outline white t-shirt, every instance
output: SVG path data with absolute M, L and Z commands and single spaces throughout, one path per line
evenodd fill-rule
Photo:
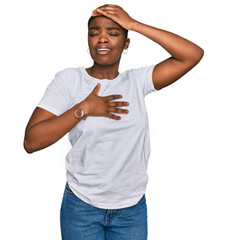
M 152 80 L 152 73 L 154 65 L 144 67 L 125 71 L 112 80 L 95 78 L 89 75 L 84 67 L 74 68 L 68 68 L 61 71 L 57 72 L 53 81 L 49 84 L 43 97 L 37 106 L 51 112 L 56 115 L 60 115 L 78 103 L 84 100 L 92 91 L 98 82 L 102 84 L 98 96 L 106 96 L 114 94 L 122 94 L 123 98 L 112 100 L 113 101 L 125 101 L 129 102 L 129 106 L 119 107 L 130 110 L 128 114 L 112 113 L 121 117 L 120 121 L 105 117 L 101 117 L 87 116 L 86 120 L 82 120 L 73 128 L 69 131 L 69 140 L 72 146 L 66 157 L 66 176 L 69 186 L 75 195 L 85 202 L 96 207 L 104 209 L 118 209 L 132 206 L 138 203 L 145 192 L 148 180 L 147 169 L 150 152 L 150 140 L 148 120 L 144 97 L 153 91 L 157 91 L 154 87 Z

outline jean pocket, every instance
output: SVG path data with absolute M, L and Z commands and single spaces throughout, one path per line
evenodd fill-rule
M 68 183 L 67 181 L 65 188 L 65 192 L 69 194 L 74 195 L 74 194 L 70 188 L 68 184 Z

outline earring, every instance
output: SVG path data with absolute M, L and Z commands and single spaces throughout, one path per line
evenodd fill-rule
M 89 48 L 88 47 L 87 52 L 89 55 L 90 53 Z
M 126 54 L 128 53 L 128 49 L 124 49 L 123 51 L 125 55 Z

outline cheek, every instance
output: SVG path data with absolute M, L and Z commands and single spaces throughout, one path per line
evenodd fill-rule
M 88 39 L 88 45 L 90 49 L 93 45 L 92 42 L 92 41 Z
M 125 41 L 122 40 L 124 39 L 119 39 L 116 43 L 116 49 L 120 50 L 118 51 L 123 51 L 123 49 L 125 45 Z

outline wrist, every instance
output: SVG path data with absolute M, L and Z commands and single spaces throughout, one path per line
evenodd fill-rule
M 129 30 L 136 31 L 137 31 L 138 28 L 141 23 L 135 20 L 134 21 L 131 26 Z
M 74 104 L 73 111 L 73 113 L 76 119 L 77 118 L 79 120 L 81 119 L 86 120 L 86 118 L 88 115 L 88 113 L 86 109 L 88 108 L 85 107 L 85 103 L 84 105 L 81 101 L 79 104 L 78 102 L 75 106 Z M 82 117 L 79 116 L 83 115 L 82 116 Z
M 79 107 L 83 109 L 86 117 L 87 116 L 89 115 L 89 111 L 87 110 L 89 110 L 88 106 L 85 101 L 83 101 L 79 103 L 78 106 Z
M 84 110 L 86 116 L 87 115 L 89 114 L 88 109 L 88 108 L 87 104 L 83 101 L 81 102 L 80 102 L 74 105 L 73 110 L 74 110 L 80 107 L 81 108 Z

